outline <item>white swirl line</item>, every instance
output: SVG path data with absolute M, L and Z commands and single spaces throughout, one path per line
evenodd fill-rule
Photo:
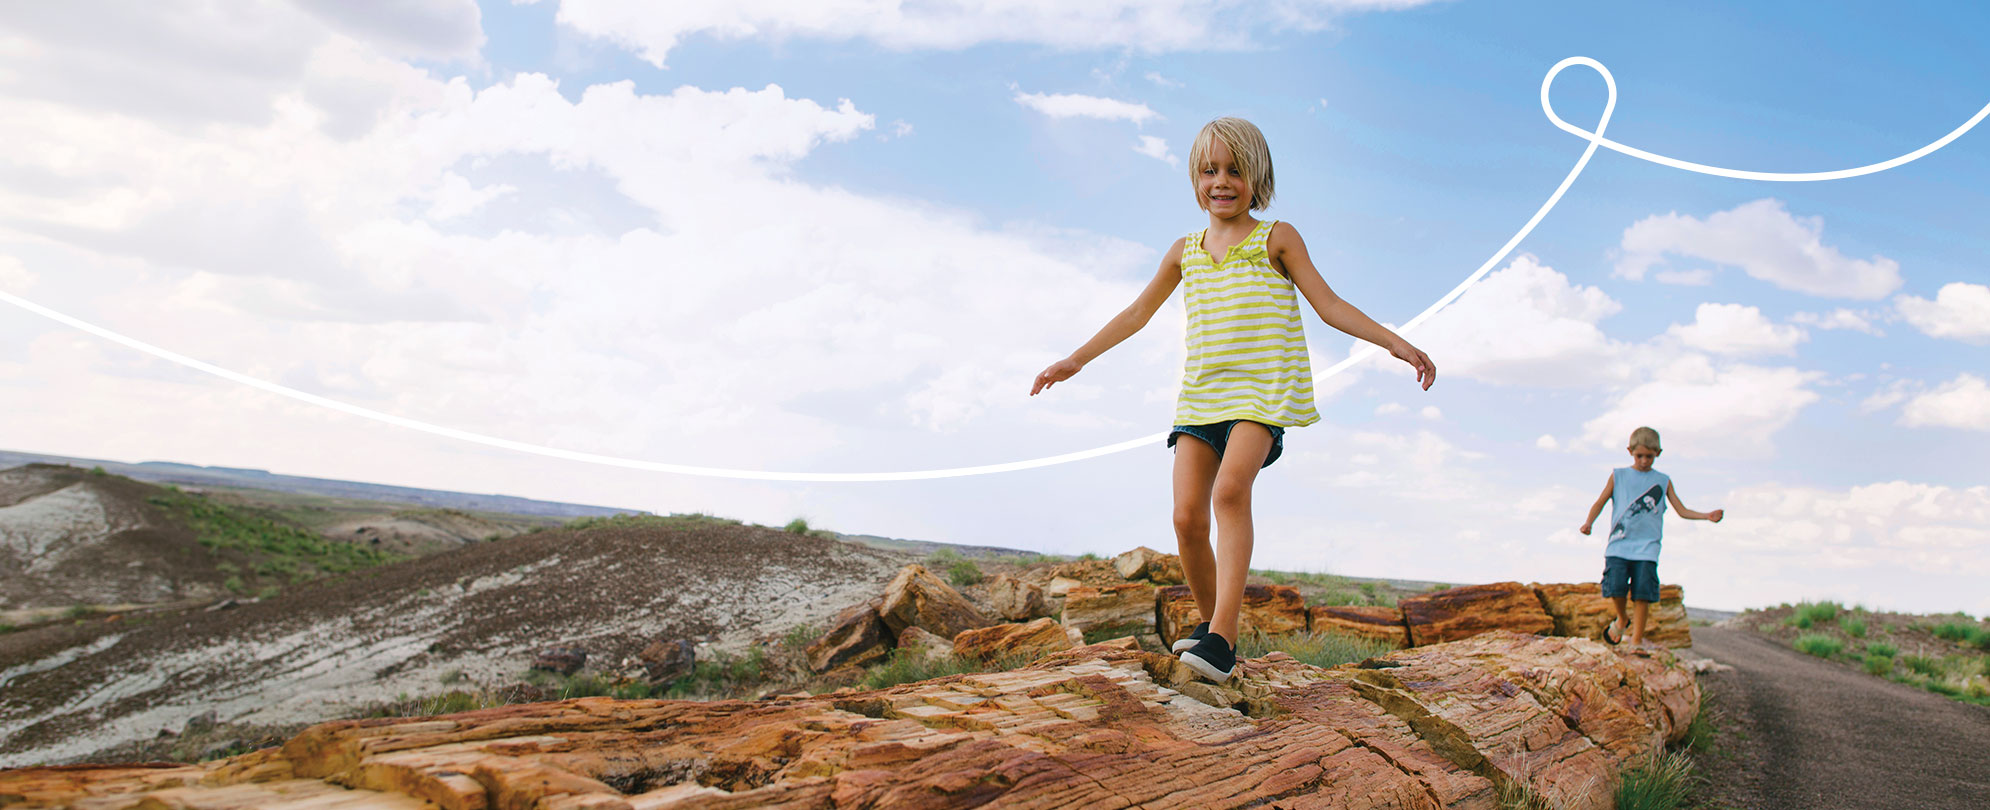
M 753 480 L 813 482 L 854 482 L 924 480 L 1024 470 L 1098 457 L 1165 440 L 1165 431 L 1127 441 L 1081 451 L 1014 462 L 921 471 L 850 473 L 822 473 L 748 470 L 676 464 L 582 452 L 517 441 L 430 423 L 346 403 L 253 377 L 186 356 L 73 317 L 1 290 L 0 301 L 93 335 L 176 364 L 271 393 L 378 422 L 466 442 L 535 455 L 606 466 L 675 474 Z M 1543 111 L 1554 125 L 1589 142 L 1584 152 L 1555 191 L 1518 232 L 1472 274 L 1397 330 L 1412 331 L 1475 284 L 1517 246 L 1562 198 L 1600 146 L 1644 160 L 1689 171 L 1741 179 L 1776 181 L 1823 181 L 1876 173 L 1916 160 L 1949 144 L 1990 115 L 1990 104 L 1942 138 L 1915 151 L 1881 163 L 1833 172 L 1777 173 L 1734 170 L 1688 162 L 1629 147 L 1603 137 L 1618 96 L 1613 76 L 1599 61 L 1586 57 L 1571 57 L 1558 62 L 1544 77 L 1540 92 Z M 1554 77 L 1571 65 L 1587 66 L 1602 75 L 1608 91 L 1605 107 L 1594 132 L 1567 123 L 1555 113 L 1549 97 Z M 1370 343 L 1314 378 L 1332 377 L 1380 351 Z

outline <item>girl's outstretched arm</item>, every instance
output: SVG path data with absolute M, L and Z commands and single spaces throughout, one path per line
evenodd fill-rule
M 1162 260 L 1155 276 L 1134 302 L 1108 322 L 1097 334 L 1069 356 L 1052 364 L 1036 377 L 1030 395 L 1034 395 L 1078 373 L 1086 364 L 1143 328 L 1181 281 L 1180 260 L 1185 238 L 1176 240 Z
M 1668 479 L 1666 490 L 1667 497 L 1675 513 L 1686 519 L 1709 520 L 1718 523 L 1724 518 L 1724 510 L 1718 509 L 1706 513 L 1696 512 L 1686 508 L 1677 494 L 1672 482 Z
M 1273 227 L 1268 246 L 1274 265 L 1284 271 L 1326 324 L 1357 338 L 1380 346 L 1415 368 L 1422 387 L 1425 391 L 1435 382 L 1435 365 L 1427 355 L 1335 294 L 1315 268 L 1296 229 L 1284 222 L 1278 222 Z

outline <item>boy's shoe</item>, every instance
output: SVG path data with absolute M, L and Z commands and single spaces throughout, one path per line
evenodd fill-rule
M 1175 641 L 1171 646 L 1171 651 L 1178 655 L 1191 648 L 1209 633 L 1209 622 L 1202 622 L 1197 624 L 1191 634 Z
M 1219 684 L 1226 682 L 1234 673 L 1236 666 L 1234 650 L 1220 634 L 1208 633 L 1191 648 L 1181 654 L 1181 661 L 1201 675 Z
M 1619 620 L 1613 619 L 1604 632 L 1605 641 L 1610 644 L 1614 645 L 1623 643 L 1623 632 Z

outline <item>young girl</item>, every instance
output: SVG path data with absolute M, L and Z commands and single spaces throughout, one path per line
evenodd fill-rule
M 1227 116 L 1208 123 L 1194 139 L 1189 162 L 1198 206 L 1208 212 L 1208 228 L 1177 240 L 1168 250 L 1155 277 L 1136 300 L 1070 356 L 1049 366 L 1036 377 L 1031 396 L 1077 374 L 1086 364 L 1142 328 L 1179 283 L 1183 283 L 1187 323 L 1187 361 L 1169 446 L 1174 448 L 1174 521 L 1182 564 L 1202 621 L 1193 633 L 1173 645 L 1186 665 L 1220 684 L 1234 672 L 1239 611 L 1252 551 L 1251 489 L 1259 470 L 1280 457 L 1284 429 L 1318 422 L 1296 288 L 1326 324 L 1384 348 L 1414 367 L 1425 391 L 1435 381 L 1435 366 L 1425 354 L 1333 293 L 1312 264 L 1298 232 L 1288 224 L 1254 218 L 1250 212 L 1268 207 L 1273 197 L 1272 161 L 1264 138 L 1252 123 Z M 1209 538 L 1212 504 L 1221 553 L 1212 553 Z

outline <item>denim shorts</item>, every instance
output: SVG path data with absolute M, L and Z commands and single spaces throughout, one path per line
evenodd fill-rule
M 1602 596 L 1612 598 L 1628 595 L 1631 600 L 1656 603 L 1659 599 L 1660 587 L 1657 575 L 1657 561 L 1636 560 L 1606 555 L 1601 587 Z
M 1239 422 L 1249 420 L 1231 420 L 1212 424 L 1196 425 L 1175 425 L 1167 438 L 1167 445 L 1174 448 L 1178 436 L 1185 434 L 1193 436 L 1203 441 L 1212 447 L 1220 460 L 1224 453 L 1230 431 Z M 1272 435 L 1273 443 L 1261 467 L 1268 467 L 1281 455 L 1284 428 L 1280 426 L 1264 425 Z

